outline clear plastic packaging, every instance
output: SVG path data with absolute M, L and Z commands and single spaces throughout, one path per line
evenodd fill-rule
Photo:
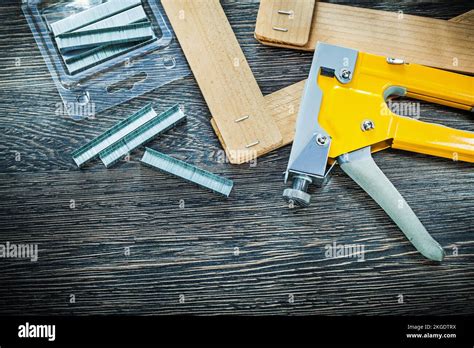
M 158 0 L 142 0 L 141 4 L 152 27 L 156 39 L 138 44 L 132 48 L 109 59 L 80 71 L 70 73 L 65 61 L 65 54 L 60 53 L 51 29 L 51 24 L 62 19 L 107 2 L 107 0 L 25 0 L 22 8 L 40 51 L 45 61 L 62 99 L 62 113 L 66 113 L 77 120 L 92 116 L 106 109 L 125 102 L 158 87 L 188 75 L 190 71 L 183 53 L 173 35 L 171 27 Z

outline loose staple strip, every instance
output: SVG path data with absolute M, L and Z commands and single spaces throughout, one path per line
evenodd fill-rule
M 177 159 L 171 157 L 149 148 L 146 148 L 146 150 L 141 161 L 145 164 L 159 170 L 179 177 L 220 194 L 221 194 L 227 197 L 229 196 L 233 186 L 233 181 L 214 174 Z
M 150 22 L 146 22 L 144 23 L 139 23 L 102 29 L 97 29 L 79 32 L 68 33 L 56 38 L 57 45 L 61 52 L 64 52 L 98 46 L 106 44 L 117 44 L 147 40 L 152 38 L 154 34 Z
M 136 148 L 144 144 L 157 135 L 164 132 L 186 119 L 184 112 L 180 109 L 179 105 L 175 105 L 130 133 L 118 142 L 102 151 L 99 155 L 100 158 L 106 167 L 109 167 Z
M 143 7 L 140 5 L 125 11 L 99 21 L 76 30 L 73 32 L 80 32 L 92 30 L 103 29 L 113 27 L 117 27 L 129 24 L 131 24 L 147 20 L 147 16 L 145 12 Z
M 74 160 L 78 167 L 80 167 L 88 161 L 93 159 L 98 156 L 100 152 L 122 139 L 126 135 L 130 133 L 152 119 L 157 115 L 150 103 L 140 110 L 126 119 L 121 121 L 111 128 L 87 144 L 72 153 L 73 160 Z
M 51 24 L 51 28 L 55 36 L 61 35 L 97 22 L 103 19 L 124 11 L 141 4 L 141 0 L 111 0 L 107 2 L 63 19 Z

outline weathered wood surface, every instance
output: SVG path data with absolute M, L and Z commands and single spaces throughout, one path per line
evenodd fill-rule
M 430 232 L 446 249 L 448 256 L 442 264 L 433 264 L 422 258 L 385 214 L 369 197 L 338 169 L 327 186 L 314 192 L 313 205 L 306 209 L 289 209 L 280 197 L 284 187 L 281 174 L 286 166 L 290 148 L 285 147 L 260 158 L 255 167 L 219 163 L 221 147 L 209 123 L 210 113 L 192 76 L 160 88 L 128 103 L 99 114 L 96 119 L 79 122 L 55 115 L 55 106 L 60 99 L 17 3 L 3 0 L 0 7 L 0 129 L 0 243 L 39 243 L 39 260 L 35 263 L 26 260 L 0 259 L 0 314 L 214 314 L 218 313 L 239 314 L 474 314 L 474 308 L 474 176 L 473 165 L 399 151 L 385 151 L 374 155 L 375 160 L 404 196 Z M 177 101 L 187 106 L 188 122 L 152 142 L 151 147 L 182 158 L 235 180 L 235 189 L 228 200 L 140 165 L 141 150 L 133 152 L 131 161 L 107 170 L 97 161 L 80 171 L 76 169 L 70 157 L 71 152 L 149 101 L 157 102 L 159 112 Z M 260 86 L 265 95 L 306 78 L 313 54 L 263 46 L 255 41 L 253 33 L 258 6 L 255 2 L 223 1 L 224 9 Z M 434 4 L 370 4 L 375 8 L 448 19 L 471 9 L 469 1 L 463 4 L 447 2 Z M 422 119 L 474 132 L 473 114 L 422 104 Z M 324 245 L 333 243 L 364 244 L 366 252 L 364 263 L 352 259 L 326 259 Z M 131 247 L 131 256 L 124 256 L 125 247 Z M 75 294 L 76 303 L 70 304 L 70 294 Z M 404 296 L 404 304 L 398 303 L 400 293 Z M 70 209 L 71 200 L 75 201 L 76 209 Z M 15 161 L 18 151 L 22 160 Z

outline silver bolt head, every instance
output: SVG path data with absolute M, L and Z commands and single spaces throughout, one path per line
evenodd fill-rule
M 386 61 L 388 62 L 386 63 L 397 65 L 401 65 L 405 63 L 403 59 L 395 58 L 391 57 L 387 57 Z
M 310 205 L 311 195 L 306 192 L 299 190 L 291 188 L 286 188 L 283 193 L 283 197 L 289 202 L 291 201 L 302 207 L 306 207 Z
M 325 146 L 328 142 L 328 140 L 329 140 L 327 136 L 322 134 L 317 134 L 316 137 L 316 143 L 321 146 Z
M 364 120 L 361 125 L 361 129 L 364 131 L 368 131 L 374 129 L 375 127 L 375 125 L 373 121 L 369 120 Z
M 340 77 L 343 79 L 347 79 L 346 80 L 350 78 L 351 76 L 351 71 L 347 69 L 343 68 L 345 69 L 342 69 L 340 73 Z

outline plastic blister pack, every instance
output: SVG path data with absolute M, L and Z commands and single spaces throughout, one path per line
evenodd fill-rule
M 173 35 L 171 27 L 158 0 L 24 0 L 23 10 L 34 37 L 62 99 L 61 110 L 77 120 L 90 117 L 106 109 L 127 101 L 153 89 L 188 75 L 190 71 L 183 53 Z M 96 42 L 89 47 L 82 43 L 92 37 Z M 120 36 L 125 36 L 124 40 L 120 41 Z M 104 30 L 101 26 L 110 26 Z M 101 40 L 106 43 L 98 45 Z

